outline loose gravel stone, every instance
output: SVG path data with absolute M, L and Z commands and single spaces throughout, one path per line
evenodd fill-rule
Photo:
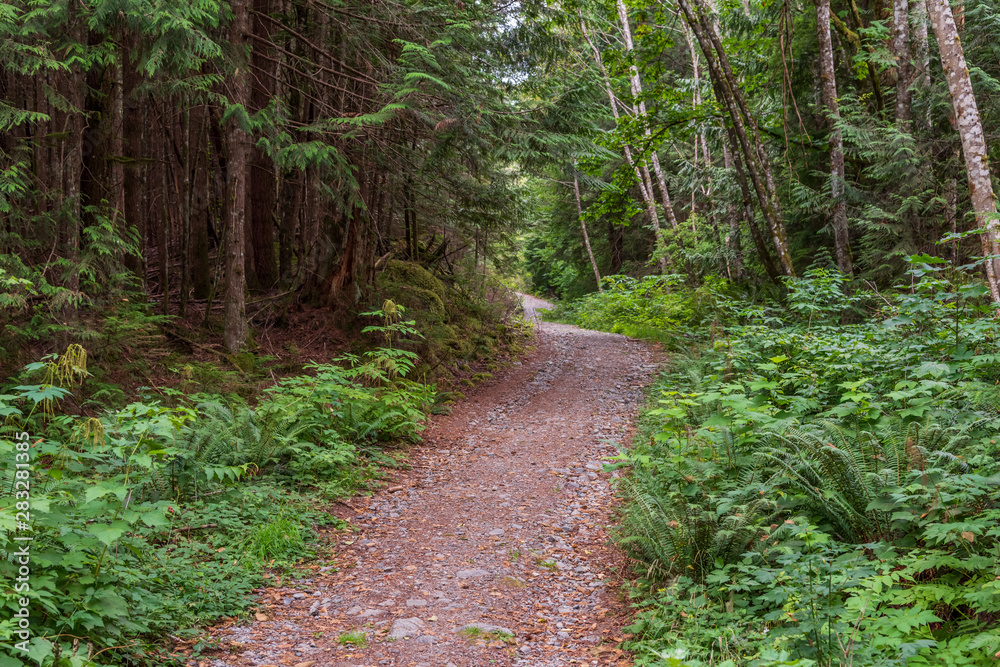
M 389 632 L 389 637 L 393 639 L 402 639 L 420 635 L 425 624 L 420 618 L 406 618 L 394 621 Z

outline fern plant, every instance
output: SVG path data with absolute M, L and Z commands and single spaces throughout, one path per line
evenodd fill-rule
M 652 580 L 665 580 L 680 573 L 698 579 L 720 564 L 733 562 L 748 551 L 760 550 L 762 527 L 773 519 L 777 510 L 775 503 L 765 496 L 744 498 L 742 502 L 712 508 L 689 501 L 680 493 L 659 497 L 643 491 L 641 486 L 631 479 L 621 481 L 620 488 L 629 500 L 618 541 L 645 569 L 644 576 Z
M 964 465 L 954 452 L 965 441 L 969 428 L 947 429 L 925 420 L 918 422 L 883 424 L 871 430 L 848 431 L 834 422 L 823 421 L 819 431 L 795 430 L 785 434 L 770 434 L 771 446 L 764 447 L 756 454 L 760 467 L 775 467 L 784 479 L 774 478 L 775 489 L 792 491 L 795 497 L 811 511 L 826 519 L 842 539 L 859 544 L 888 538 L 892 531 L 892 509 L 877 509 L 892 489 L 907 484 L 910 471 L 934 468 L 953 469 Z

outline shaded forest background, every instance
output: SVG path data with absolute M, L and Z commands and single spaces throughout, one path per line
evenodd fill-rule
M 992 1 L 937 5 L 916 1 L 711 3 L 706 0 L 674 4 L 416 3 L 262 0 L 189 2 L 4 2 L 0 16 L 3 39 L 0 269 L 4 283 L 5 348 L 24 350 L 50 341 L 100 337 L 158 313 L 202 323 L 232 352 L 248 344 L 247 321 L 287 324 L 290 314 L 319 307 L 349 317 L 378 301 L 377 276 L 393 261 L 417 262 L 439 275 L 527 274 L 526 287 L 564 297 L 590 291 L 604 274 L 683 273 L 692 284 L 714 275 L 751 288 L 813 266 L 829 266 L 879 285 L 892 285 L 914 252 L 932 252 L 966 265 L 996 248 L 989 171 L 968 166 L 985 159 L 992 132 L 964 164 L 955 106 L 942 69 L 958 67 L 953 55 L 940 59 L 929 9 L 945 7 L 968 68 L 984 127 L 992 128 L 995 116 L 997 11 Z M 986 173 L 979 207 L 970 195 L 968 175 Z

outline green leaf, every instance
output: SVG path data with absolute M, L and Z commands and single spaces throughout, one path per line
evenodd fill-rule
M 89 527 L 89 532 L 106 545 L 110 546 L 128 530 L 129 526 L 125 521 L 116 520 L 110 524 L 94 524 Z

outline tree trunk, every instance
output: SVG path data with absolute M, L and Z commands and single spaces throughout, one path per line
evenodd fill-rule
M 927 6 L 925 0 L 910 0 L 910 13 L 914 75 L 919 87 L 925 90 L 929 88 L 931 84 L 929 65 L 929 53 L 927 24 L 928 20 Z
M 792 263 L 779 200 L 775 189 L 769 161 L 758 130 L 755 117 L 750 113 L 730 67 L 720 39 L 699 0 L 677 0 L 685 19 L 698 41 L 705 59 L 717 98 L 727 109 L 761 209 L 771 234 L 771 239 L 785 275 L 795 276 Z
M 85 104 L 86 72 L 77 64 L 59 75 L 65 83 L 65 96 L 69 106 L 64 117 L 62 152 L 62 210 L 64 214 L 63 236 L 65 257 L 71 266 L 65 287 L 71 292 L 71 297 L 63 311 L 64 324 L 76 323 L 78 315 L 76 305 L 80 290 L 80 266 L 82 199 L 81 189 L 84 161 L 84 136 L 87 126 L 84 114 Z M 86 44 L 85 19 L 79 16 L 71 3 L 67 20 L 69 27 L 69 40 L 79 45 Z
M 656 147 L 650 147 L 650 159 L 660 189 L 664 214 L 669 225 L 672 229 L 676 229 L 678 224 L 672 207 L 672 203 L 659 160 Z M 636 65 L 633 62 L 630 66 L 630 87 L 633 98 L 633 112 L 637 117 L 641 117 L 644 125 L 644 135 L 651 139 L 652 133 L 646 122 L 647 112 L 645 102 L 641 99 L 642 89 L 641 79 Z M 623 0 L 617 0 L 617 10 L 628 54 L 634 55 L 634 46 L 626 7 Z
M 123 211 L 126 224 L 134 228 L 138 233 L 141 244 L 145 244 L 147 236 L 147 185 L 148 141 L 143 139 L 143 128 L 147 127 L 144 99 L 138 96 L 137 90 L 141 83 L 141 76 L 137 70 L 138 63 L 129 55 L 138 40 L 129 35 L 123 48 L 122 79 L 123 89 L 121 95 L 123 107 L 123 121 L 122 126 L 124 162 L 123 177 Z M 133 260 L 129 259 L 129 268 L 135 272 L 144 287 L 146 283 L 145 267 L 146 255 L 144 245 L 140 245 L 144 250 Z
M 238 351 L 247 341 L 247 329 L 245 295 L 246 278 L 245 273 L 245 221 L 247 160 L 249 151 L 249 138 L 236 118 L 230 118 L 227 130 L 227 143 L 226 182 L 227 186 L 226 217 L 226 269 L 227 289 L 225 305 L 224 336 L 224 348 L 231 353 Z M 230 44 L 240 59 L 248 26 L 248 0 L 231 0 L 233 19 L 230 28 Z M 247 75 L 245 64 L 233 76 L 231 82 L 233 97 L 230 103 L 245 105 L 247 96 Z
M 911 95 L 909 89 L 912 80 L 911 71 L 910 31 L 909 0 L 893 0 L 893 30 L 892 49 L 897 62 L 896 85 L 896 120 L 901 129 L 908 130 L 911 118 Z
M 276 191 L 276 178 L 272 161 L 259 147 L 253 145 L 248 194 L 249 225 L 255 283 L 258 287 L 265 290 L 274 286 L 278 279 L 278 269 L 275 255 L 274 242 Z M 274 49 L 268 46 L 271 40 L 271 22 L 264 16 L 269 16 L 272 10 L 272 0 L 252 0 L 254 12 L 251 24 L 254 37 L 253 43 L 252 66 L 257 75 L 253 77 L 250 107 L 254 114 L 265 108 L 274 96 L 277 60 L 273 55 Z
M 584 243 L 595 277 L 597 287 L 599 292 L 603 292 L 600 273 L 592 250 L 585 222 L 583 216 L 582 205 L 578 177 L 576 166 L 576 162 L 574 159 L 573 172 L 573 181 L 576 206 L 583 236 Z
M 208 126 L 211 121 L 205 108 L 200 106 L 191 110 L 192 118 L 196 130 L 192 171 L 193 186 L 191 197 L 191 253 L 189 261 L 193 297 L 197 299 L 207 299 L 211 293 L 212 282 L 209 247 L 210 201 L 212 190 L 211 173 L 211 156 Z
M 979 113 L 956 24 L 948 0 L 927 0 L 928 13 L 936 38 L 962 144 L 968 178 L 972 206 L 980 229 L 983 254 L 989 258 L 1000 254 L 997 232 L 998 226 L 996 200 L 992 186 L 985 138 Z M 994 258 L 985 260 L 985 271 L 994 302 L 1000 303 L 1000 290 L 997 283 L 997 277 L 1000 272 L 1000 261 Z
M 182 143 L 181 152 L 181 186 L 179 194 L 181 201 L 181 226 L 180 281 L 179 314 L 181 318 L 185 318 L 187 314 L 187 305 L 190 289 L 190 262 L 192 235 L 192 162 L 191 109 L 189 96 L 185 94 L 182 98 L 184 107 L 180 115 L 181 130 L 180 135 Z
M 623 247 L 623 227 L 609 220 L 607 221 L 607 237 L 610 250 L 610 274 L 615 275 L 621 271 L 623 260 L 622 255 Z
M 764 236 L 758 228 L 756 222 L 752 196 L 748 185 L 741 158 L 735 130 L 730 126 L 726 128 L 735 175 L 741 191 L 742 199 L 741 210 L 752 240 L 767 275 L 773 280 L 777 280 L 780 273 L 772 258 Z
M 852 274 L 852 264 L 849 243 L 849 234 L 844 193 L 845 163 L 842 134 L 837 124 L 840 120 L 830 24 L 830 0 L 816 0 L 817 23 L 820 63 L 820 75 L 823 101 L 826 108 L 829 127 L 831 197 L 833 201 L 832 222 L 837 264 L 841 272 L 848 275 Z
M 280 219 L 279 238 L 279 261 L 281 281 L 282 285 L 287 288 L 292 279 L 293 247 L 296 230 L 300 216 L 302 197 L 302 174 L 298 171 L 287 174 L 283 179 L 282 190 L 283 214 Z
M 727 215 L 729 222 L 729 233 L 725 238 L 726 245 L 732 256 L 732 261 L 727 263 L 730 267 L 730 279 L 741 280 L 744 276 L 744 272 L 741 239 L 740 216 L 737 205 L 733 201 L 729 201 Z M 723 155 L 724 167 L 728 170 L 733 169 L 733 160 L 727 142 L 723 141 Z
M 957 200 L 957 180 L 953 177 L 946 180 L 945 184 L 944 193 L 945 206 L 944 209 L 944 217 L 947 230 L 953 235 L 956 235 L 958 231 Z M 953 264 L 958 266 L 959 256 L 960 241 L 956 239 L 951 241 L 952 249 L 952 254 L 951 259 Z
M 643 172 L 649 173 L 644 163 L 641 168 L 633 158 L 631 147 L 626 143 L 622 148 L 627 162 L 633 170 L 653 229 L 658 248 L 663 247 L 662 234 L 652 188 L 646 188 L 646 182 L 643 177 Z M 605 67 L 599 50 L 591 39 L 581 13 L 580 23 L 583 34 L 593 53 L 597 65 L 602 75 L 605 90 L 608 96 L 613 116 L 617 125 L 620 119 L 618 104 L 611 86 L 610 78 Z M 667 274 L 668 266 L 666 256 L 664 255 L 659 257 L 659 264 L 662 272 Z

